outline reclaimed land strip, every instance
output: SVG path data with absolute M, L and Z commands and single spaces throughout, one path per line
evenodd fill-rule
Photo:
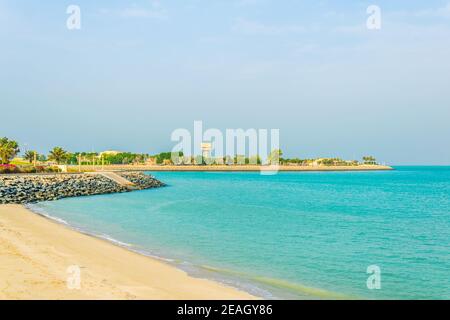
M 216 171 L 243 172 L 247 171 L 252 172 L 257 172 L 267 170 L 272 170 L 270 166 L 248 165 L 167 165 L 115 165 L 95 166 L 88 165 L 80 167 L 82 171 L 98 171 L 102 170 L 113 171 L 129 170 L 136 171 L 155 171 L 153 172 L 162 171 Z M 347 166 L 304 166 L 284 165 L 280 165 L 277 171 L 294 172 L 328 171 L 374 171 L 393 170 L 393 167 L 382 165 L 369 165 Z M 70 171 L 75 171 L 79 170 L 79 166 L 69 166 Z
M 102 175 L 94 174 L 83 173 L 79 174 L 56 174 L 34 175 L 0 175 L 0 204 L 22 204 L 63 199 L 61 198 L 125 192 L 132 191 L 129 187 L 120 184 Z M 135 189 L 140 189 L 138 190 L 160 187 L 165 185 L 161 182 L 153 177 L 140 172 L 118 172 L 119 175 L 133 184 Z

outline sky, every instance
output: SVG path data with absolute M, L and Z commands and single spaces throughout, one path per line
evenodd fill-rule
M 234 129 L 280 129 L 280 145 L 285 157 L 336 157 L 358 159 L 365 155 L 374 155 L 382 164 L 450 164 L 450 0 L 348 1 L 254 0 L 160 0 L 46 1 L 0 0 L 0 135 L 20 141 L 21 148 L 46 153 L 54 146 L 61 146 L 69 151 L 120 150 L 153 154 L 171 150 L 175 144 L 170 138 L 174 129 L 185 128 L 192 131 L 194 120 L 203 121 L 203 128 Z M 81 29 L 68 30 L 66 9 L 70 4 L 80 7 Z M 367 7 L 375 4 L 381 9 L 381 29 L 367 29 Z

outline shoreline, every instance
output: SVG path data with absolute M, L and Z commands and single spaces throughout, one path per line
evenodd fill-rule
M 103 165 L 105 166 L 98 165 L 94 166 L 90 165 L 83 165 L 81 168 L 81 172 L 112 171 L 143 171 L 158 172 L 162 171 L 185 172 L 249 172 L 270 171 L 274 169 L 269 166 L 251 165 L 177 165 Z M 286 172 L 332 172 L 365 171 L 379 171 L 394 170 L 394 167 L 383 165 L 370 165 L 348 166 L 298 166 L 280 165 L 277 171 Z M 78 172 L 79 168 L 80 167 L 73 165 L 68 166 L 68 170 L 72 172 Z
M 255 296 L 215 281 L 189 276 L 186 272 L 159 259 L 144 255 L 108 240 L 81 232 L 33 211 L 21 205 L 0 205 L 0 243 L 2 262 L 0 269 L 0 299 L 188 299 L 258 299 Z M 79 266 L 81 273 L 81 289 L 71 289 L 67 288 L 67 280 L 70 275 L 67 268 L 74 265 Z

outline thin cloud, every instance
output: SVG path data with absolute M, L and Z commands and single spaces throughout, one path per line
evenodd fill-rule
M 100 14 L 105 14 L 114 15 L 123 18 L 136 18 L 151 19 L 164 20 L 168 19 L 168 15 L 166 10 L 162 7 L 159 1 L 151 1 L 150 6 L 141 6 L 133 5 L 129 7 L 120 10 L 112 11 L 108 9 L 104 9 L 100 10 Z
M 435 15 L 438 16 L 448 18 L 450 18 L 450 2 L 444 7 L 440 8 L 436 10 Z
M 260 3 L 261 0 L 237 0 L 235 4 L 240 7 L 247 6 L 255 5 L 259 3 Z
M 400 16 L 403 17 L 413 17 L 422 18 L 432 17 L 437 18 L 435 17 L 446 18 L 450 18 L 450 2 L 443 7 L 437 8 L 431 8 L 413 11 L 403 11 L 395 12 L 391 14 L 394 17 Z
M 257 35 L 276 36 L 297 33 L 302 33 L 306 31 L 304 27 L 299 25 L 270 25 L 254 21 L 247 20 L 241 18 L 236 21 L 232 27 L 232 31 L 248 35 Z
M 146 18 L 163 19 L 167 19 L 167 15 L 164 11 L 156 10 L 142 8 L 130 7 L 132 8 L 127 8 L 123 10 L 120 12 L 120 16 L 126 18 Z

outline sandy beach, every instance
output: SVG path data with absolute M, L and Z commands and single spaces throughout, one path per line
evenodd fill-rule
M 185 272 L 161 261 L 138 254 L 107 242 L 75 231 L 69 228 L 31 212 L 21 205 L 0 205 L 0 299 L 255 299 L 251 295 L 233 288 L 208 280 L 190 277 Z M 73 279 L 76 273 L 72 266 L 78 266 L 80 271 L 80 289 L 75 288 Z

